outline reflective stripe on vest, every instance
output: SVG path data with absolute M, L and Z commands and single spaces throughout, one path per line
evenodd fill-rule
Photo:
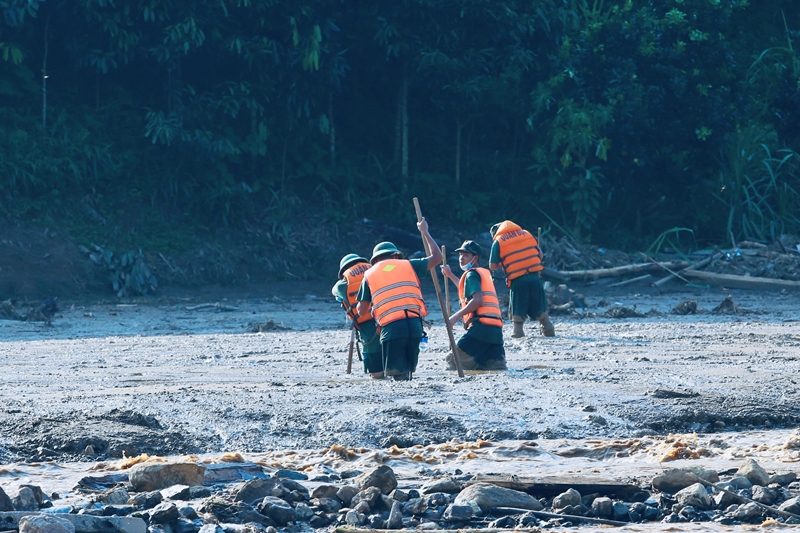
M 458 288 L 458 293 L 461 303 L 462 308 L 468 304 L 465 293 L 467 273 L 474 271 L 480 275 L 481 289 L 483 300 L 481 305 L 475 312 L 463 315 L 463 322 L 468 329 L 476 319 L 481 323 L 486 325 L 502 327 L 503 325 L 501 310 L 492 279 L 490 271 L 484 268 L 479 267 L 470 270 L 461 277 Z
M 372 300 L 372 316 L 380 326 L 402 319 L 413 317 L 421 318 L 427 315 L 427 311 L 422 295 L 418 278 L 410 262 L 402 259 L 389 259 L 378 262 L 363 275 L 370 289 Z
M 511 281 L 528 273 L 543 271 L 538 242 L 530 233 L 511 221 L 505 221 L 499 226 L 494 238 L 498 243 L 500 248 L 500 259 L 504 268 L 509 286 Z
M 356 298 L 363 280 L 364 274 L 371 266 L 368 262 L 359 262 L 348 269 L 343 274 L 344 278 L 347 283 L 347 302 L 343 301 L 342 304 L 348 316 L 352 319 L 356 319 L 356 323 L 362 323 L 372 319 L 371 315 L 367 314 L 357 318 L 356 306 L 357 302 Z

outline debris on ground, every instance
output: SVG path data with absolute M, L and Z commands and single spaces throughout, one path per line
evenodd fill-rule
M 22 321 L 43 322 L 47 324 L 52 324 L 52 319 L 58 310 L 57 303 L 57 299 L 53 298 L 40 303 L 31 303 L 20 306 L 18 306 L 16 301 L 12 299 L 0 302 L 0 319 L 17 320 Z
M 641 318 L 646 316 L 646 315 L 637 311 L 634 305 L 633 309 L 622 306 L 616 305 L 610 308 L 601 315 L 606 318 L 612 318 L 616 319 L 627 318 Z
M 680 303 L 673 308 L 670 312 L 676 315 L 683 315 L 696 314 L 698 311 L 698 302 L 695 300 L 687 300 Z
M 587 306 L 584 295 L 578 293 L 564 284 L 555 285 L 548 281 L 544 285 L 548 306 L 548 312 L 552 315 L 561 315 L 570 314 L 574 311 L 585 312 Z
M 256 333 L 276 331 L 290 330 L 293 328 L 285 326 L 276 324 L 273 319 L 268 319 L 265 323 L 259 324 L 251 324 L 250 329 L 249 327 L 250 332 Z
M 712 314 L 742 314 L 743 310 L 734 304 L 732 296 L 728 295 L 721 303 L 712 310 Z

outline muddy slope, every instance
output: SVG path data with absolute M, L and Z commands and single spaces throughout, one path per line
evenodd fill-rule
M 780 427 L 800 423 L 800 396 L 797 385 L 799 345 L 797 295 L 697 289 L 662 294 L 610 292 L 595 286 L 582 287 L 588 306 L 588 316 L 556 317 L 557 338 L 543 338 L 529 325 L 526 339 L 506 341 L 509 372 L 471 374 L 462 379 L 444 370 L 447 338 L 438 307 L 432 304 L 431 344 L 411 382 L 373 381 L 357 371 L 345 375 L 349 335 L 337 304 L 329 298 L 327 284 L 277 286 L 240 297 L 218 293 L 164 296 L 146 301 L 62 303 L 52 326 L 0 319 L 0 372 L 4 373 L 0 414 L 0 461 L 118 457 L 122 455 L 261 450 L 326 446 L 334 443 L 367 447 L 432 443 L 450 440 L 615 437 L 683 431 L 733 431 L 756 427 Z M 603 319 L 604 302 L 653 312 L 645 318 Z M 715 315 L 709 312 L 730 293 L 743 314 Z M 698 300 L 698 315 L 674 316 L 669 310 L 686 299 Z M 262 333 L 251 332 L 258 325 L 269 324 Z

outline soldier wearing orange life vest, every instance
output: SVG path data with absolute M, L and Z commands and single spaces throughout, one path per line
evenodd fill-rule
M 368 260 L 355 254 L 348 254 L 341 259 L 338 275 L 340 280 L 332 287 L 332 294 L 342 305 L 349 320 L 354 322 L 360 342 L 363 347 L 363 359 L 364 371 L 376 380 L 384 378 L 380 342 L 378 336 L 377 324 L 369 313 L 358 315 L 356 309 L 357 302 L 356 298 L 362 282 L 364 274 L 371 266 Z
M 408 380 L 416 370 L 419 356 L 419 343 L 423 336 L 422 318 L 427 314 L 419 280 L 423 274 L 441 262 L 442 254 L 429 232 L 424 217 L 417 225 L 431 251 L 431 255 L 425 258 L 406 260 L 392 242 L 383 242 L 375 245 L 371 261 L 372 266 L 366 273 L 357 297 L 357 310 L 360 315 L 370 312 L 380 328 L 380 339 L 384 374 L 398 380 Z
M 458 320 L 463 320 L 466 331 L 457 343 L 462 353 L 460 361 L 463 370 L 507 370 L 504 350 L 502 328 L 503 324 L 501 310 L 490 271 L 478 266 L 482 250 L 479 244 L 468 239 L 455 251 L 459 253 L 459 264 L 464 273 L 459 280 L 447 264 L 441 266 L 442 273 L 457 285 L 461 308 L 450 317 L 451 326 L 455 326 Z M 456 370 L 451 354 L 447 357 L 448 369 Z
M 512 338 L 524 337 L 523 325 L 527 317 L 540 322 L 542 335 L 555 336 L 555 328 L 547 313 L 547 302 L 540 274 L 543 269 L 538 241 L 534 236 L 513 222 L 508 220 L 493 226 L 490 230 L 493 240 L 489 261 L 490 270 L 504 269 L 510 290 L 509 315 L 513 322 L 513 331 Z

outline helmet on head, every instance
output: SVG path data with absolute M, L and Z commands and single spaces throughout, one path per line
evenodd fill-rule
M 345 270 L 347 270 L 349 267 L 358 262 L 366 262 L 368 260 L 356 254 L 352 253 L 346 255 L 341 259 L 339 268 L 338 277 L 341 278 Z
M 402 254 L 393 243 L 389 242 L 381 242 L 374 247 L 370 263 L 374 264 L 379 257 L 392 254 Z
M 455 252 L 466 252 L 478 256 L 482 256 L 482 251 L 481 247 L 477 242 L 470 240 L 466 240 L 459 248 L 455 249 Z
M 494 238 L 499 228 L 502 223 L 498 223 L 491 226 L 490 231 L 489 229 L 492 238 Z

